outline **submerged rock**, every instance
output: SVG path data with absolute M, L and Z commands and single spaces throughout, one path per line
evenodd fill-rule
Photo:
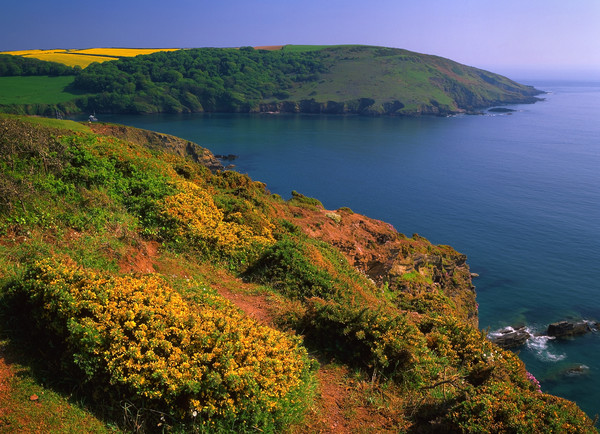
M 516 110 L 504 107 L 495 107 L 489 109 L 488 112 L 503 113 L 508 113 L 515 112 Z
M 229 154 L 225 155 L 221 154 L 215 154 L 215 158 L 222 160 L 231 161 L 235 160 L 239 157 L 237 155 L 233 154 Z
M 581 364 L 577 364 L 567 367 L 564 371 L 564 376 L 571 377 L 575 377 L 584 375 L 589 374 L 590 370 L 590 369 L 587 365 Z

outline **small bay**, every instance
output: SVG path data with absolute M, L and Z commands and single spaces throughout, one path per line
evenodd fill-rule
M 101 121 L 121 123 L 180 136 L 210 149 L 215 154 L 238 154 L 235 169 L 267 184 L 269 190 L 288 199 L 292 190 L 320 199 L 329 210 L 347 206 L 357 212 L 392 223 L 398 231 L 411 235 L 416 232 L 437 244 L 448 244 L 467 255 L 471 270 L 481 276 L 474 281 L 477 288 L 481 329 L 492 331 L 507 326 L 525 325 L 534 332 L 543 334 L 548 324 L 565 319 L 600 319 L 600 83 L 529 80 L 528 84 L 549 92 L 540 103 L 510 107 L 517 111 L 476 116 L 405 118 L 342 116 L 201 114 L 187 115 L 99 116 Z M 569 340 L 533 339 L 518 353 L 542 385 L 542 390 L 576 401 L 591 417 L 600 412 L 600 333 L 596 332 Z

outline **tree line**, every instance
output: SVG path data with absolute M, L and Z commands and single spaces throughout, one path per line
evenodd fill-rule
M 0 77 L 5 76 L 41 76 L 45 75 L 50 76 L 75 75 L 82 71 L 80 66 L 71 67 L 60 63 L 45 61 L 37 59 L 7 54 L 0 54 Z
M 238 49 L 204 48 L 163 52 L 89 65 L 77 75 L 73 84 L 73 89 L 91 96 L 82 97 L 78 103 L 81 109 L 99 112 L 120 112 L 139 113 L 162 112 L 178 113 L 185 112 L 250 112 L 258 110 L 259 103 L 267 99 L 287 99 L 294 83 L 318 80 L 321 74 L 326 71 L 321 55 L 315 52 L 293 53 L 282 51 L 255 50 L 251 46 Z

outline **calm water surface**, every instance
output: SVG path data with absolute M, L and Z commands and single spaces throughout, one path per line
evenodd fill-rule
M 506 326 L 523 325 L 542 334 L 549 323 L 565 319 L 600 319 L 600 83 L 527 82 L 549 92 L 544 102 L 516 106 L 514 114 L 412 119 L 289 115 L 198 115 L 104 116 L 100 119 L 168 133 L 190 139 L 218 154 L 237 154 L 236 169 L 266 183 L 270 191 L 289 198 L 292 189 L 318 198 L 331 210 L 345 205 L 360 213 L 392 223 L 401 233 L 418 233 L 437 244 L 449 244 L 468 256 L 472 271 L 481 274 L 476 280 L 481 328 L 492 331 Z M 592 416 L 600 412 L 600 333 L 595 333 L 562 342 L 538 337 L 520 349 L 520 355 L 545 391 L 574 400 Z M 568 375 L 568 368 L 582 367 L 582 375 Z

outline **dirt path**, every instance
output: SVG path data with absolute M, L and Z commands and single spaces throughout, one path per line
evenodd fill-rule
M 347 367 L 322 362 L 317 374 L 318 384 L 318 393 L 314 404 L 306 418 L 306 424 L 298 428 L 297 432 L 348 434 L 358 432 L 385 432 L 386 419 L 375 411 L 366 408 L 360 400 L 360 382 L 349 379 Z M 256 292 L 256 285 L 246 283 L 224 272 L 217 271 L 217 279 L 209 284 L 222 296 L 230 301 L 249 316 L 266 325 L 275 326 L 274 308 L 267 296 Z

